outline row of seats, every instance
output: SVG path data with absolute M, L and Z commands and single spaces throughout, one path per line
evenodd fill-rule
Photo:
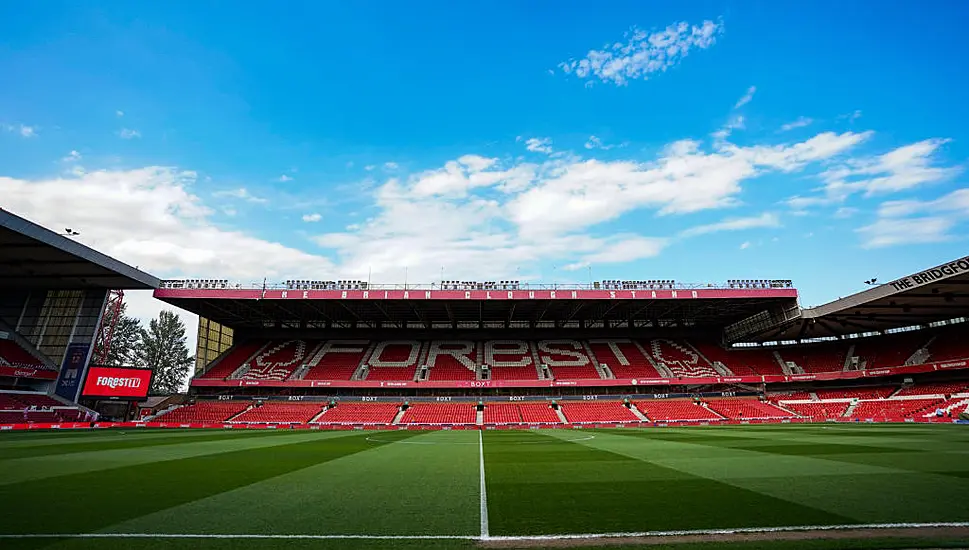
M 0 339 L 0 365 L 7 365 L 17 367 L 34 368 L 43 369 L 48 367 L 43 362 L 23 348 L 16 341 L 5 339 Z
M 425 376 L 422 367 L 426 365 L 426 380 L 475 380 L 484 366 L 493 380 L 536 380 L 543 366 L 547 366 L 552 377 L 559 379 L 600 379 L 599 365 L 617 378 L 655 378 L 664 376 L 684 378 L 730 375 L 781 375 L 789 362 L 796 366 L 795 372 L 816 373 L 844 370 L 850 349 L 867 368 L 901 365 L 929 339 L 922 333 L 904 333 L 884 337 L 769 349 L 728 350 L 707 342 L 660 338 L 638 341 L 625 339 L 581 340 L 420 341 L 306 340 L 247 341 L 237 345 L 200 378 L 205 379 L 225 379 L 239 373 L 237 377 L 250 380 L 349 380 L 360 370 L 368 380 L 391 381 L 415 380 Z M 929 359 L 934 361 L 969 356 L 969 347 L 951 331 L 938 334 L 927 348 Z
M 0 410 L 21 410 L 33 407 L 42 408 L 59 407 L 64 405 L 45 394 L 35 393 L 0 393 Z

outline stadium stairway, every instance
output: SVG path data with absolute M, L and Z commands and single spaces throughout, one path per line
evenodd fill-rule
M 629 406 L 630 411 L 639 419 L 644 422 L 649 422 L 649 418 L 644 414 L 632 403 L 630 403 Z
M 560 422 L 564 424 L 568 424 L 569 423 L 562 410 L 561 407 L 559 407 L 555 409 L 555 410 Z
M 482 426 L 484 422 L 484 411 L 482 410 L 476 410 L 476 417 L 475 424 L 478 426 Z
M 391 423 L 392 425 L 396 425 L 400 424 L 401 420 L 405 413 L 405 412 L 402 407 L 394 417 L 393 421 Z

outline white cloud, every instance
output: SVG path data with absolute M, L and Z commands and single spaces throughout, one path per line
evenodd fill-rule
M 718 141 L 723 141 L 731 135 L 734 129 L 743 129 L 745 120 L 743 116 L 737 115 L 731 118 L 723 127 L 711 134 L 714 139 Z
M 856 110 L 851 113 L 840 115 L 837 117 L 839 120 L 846 119 L 850 122 L 853 122 L 858 119 L 862 116 L 862 110 Z
M 140 131 L 126 128 L 120 130 L 118 134 L 122 139 L 133 139 L 142 137 Z
M 82 157 L 80 153 L 73 149 L 70 153 L 61 159 L 64 162 L 75 162 L 79 161 Z
M 963 188 L 951 192 L 937 199 L 929 201 L 914 200 L 890 201 L 882 203 L 878 211 L 879 217 L 901 217 L 924 213 L 954 213 L 969 214 L 969 188 Z
M 757 228 L 771 228 L 780 226 L 780 221 L 777 215 L 773 213 L 765 213 L 756 216 L 733 218 L 729 218 L 716 223 L 698 226 L 683 231 L 680 235 L 683 237 L 689 237 L 725 231 L 736 231 Z
M 30 126 L 22 124 L 0 124 L 0 128 L 8 132 L 19 134 L 22 138 L 32 138 L 38 136 L 38 128 L 35 126 Z
M 948 232 L 955 224 L 954 220 L 942 217 L 923 217 L 919 218 L 898 219 L 882 218 L 867 226 L 858 229 L 857 232 L 863 237 L 863 247 L 868 248 L 880 248 L 908 244 L 921 244 L 933 242 L 942 242 L 950 239 Z
M 292 181 L 293 179 L 292 177 L 285 174 L 283 174 L 277 178 L 277 181 L 285 183 L 286 182 Z
M 586 143 L 584 144 L 584 148 L 589 149 L 597 149 L 608 150 L 613 148 L 617 145 L 608 145 L 604 144 L 600 138 L 592 134 L 588 139 Z
M 816 198 L 835 202 L 843 200 L 853 193 L 863 192 L 865 196 L 892 193 L 946 180 L 959 173 L 961 169 L 957 167 L 941 167 L 933 166 L 934 156 L 939 148 L 949 140 L 943 139 L 930 139 L 900 147 L 888 153 L 871 158 L 851 159 L 840 165 L 826 170 L 823 174 L 825 196 Z
M 397 170 L 399 167 L 398 163 L 392 162 L 386 162 L 383 167 L 387 170 Z
M 116 110 L 116 117 L 120 118 L 125 116 L 123 115 L 125 115 L 124 111 L 118 110 Z
M 302 220 L 305 222 L 319 222 L 322 218 L 321 214 L 317 213 L 313 213 L 311 214 L 307 214 L 302 216 Z
M 557 65 L 565 74 L 573 74 L 581 79 L 589 79 L 590 83 L 596 80 L 621 86 L 627 84 L 629 80 L 641 79 L 646 80 L 655 73 L 663 72 L 677 64 L 694 49 L 705 49 L 715 44 L 717 35 L 723 33 L 723 23 L 707 20 L 698 26 L 683 22 L 675 23 L 662 30 L 647 32 L 634 27 L 624 35 L 625 42 L 617 42 L 605 45 L 602 50 L 591 50 L 581 59 L 572 59 Z
M 785 124 L 781 126 L 780 131 L 784 132 L 792 130 L 798 128 L 805 127 L 809 125 L 813 122 L 813 119 L 806 117 L 802 116 L 794 121 Z
M 750 102 L 753 98 L 756 91 L 756 86 L 750 86 L 746 92 L 745 95 L 740 98 L 734 106 L 734 109 L 738 109 Z
M 547 154 L 552 153 L 551 143 L 551 139 L 547 138 L 530 138 L 525 141 L 527 151 Z
M 840 219 L 847 219 L 852 217 L 859 212 L 859 208 L 849 207 L 840 207 L 834 212 L 834 217 Z
M 368 165 L 364 167 L 365 171 L 372 171 L 377 167 L 374 165 Z
M 82 242 L 118 259 L 162 277 L 222 277 L 246 283 L 268 277 L 272 280 L 294 277 L 336 275 L 330 260 L 236 231 L 223 230 L 212 222 L 213 211 L 192 191 L 196 178 L 195 173 L 162 167 L 149 167 L 131 171 L 95 171 L 75 177 L 29 180 L 0 177 L 0 196 L 4 196 L 4 208 L 48 227 L 70 226 L 80 231 Z
M 746 241 L 742 243 L 741 244 L 739 247 L 741 250 L 745 250 L 749 248 L 751 246 L 751 242 L 750 241 Z
M 267 199 L 255 196 L 253 196 L 244 186 L 236 189 L 220 191 L 213 193 L 213 197 L 228 198 L 233 198 L 255 203 L 268 203 Z

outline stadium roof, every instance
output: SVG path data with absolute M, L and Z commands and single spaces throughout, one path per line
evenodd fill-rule
M 364 327 L 399 327 L 418 328 L 450 323 L 473 328 L 473 323 L 493 324 L 507 322 L 512 328 L 523 323 L 630 322 L 630 328 L 657 326 L 721 326 L 776 307 L 796 307 L 797 291 L 792 288 L 729 289 L 715 288 L 644 290 L 601 290 L 560 287 L 533 290 L 432 290 L 412 288 L 405 290 L 353 290 L 349 291 L 161 288 L 155 291 L 156 298 L 233 328 L 306 327 L 326 323 Z
M 0 288 L 68 289 L 73 290 L 92 288 L 121 289 L 148 289 L 157 288 L 161 282 L 157 278 L 96 251 L 75 241 L 4 210 L 0 209 Z
M 895 280 L 814 308 L 804 309 L 798 319 L 753 335 L 747 339 L 760 341 L 791 340 L 837 336 L 847 334 L 882 331 L 914 325 L 922 325 L 956 318 L 969 316 L 969 255 L 962 258 Z

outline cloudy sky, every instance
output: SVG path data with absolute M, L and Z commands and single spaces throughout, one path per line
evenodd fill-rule
M 495 2 L 486 4 L 354 2 L 260 4 L 85 2 L 0 4 L 0 206 L 52 228 L 72 227 L 82 242 L 164 278 L 201 277 L 239 281 L 358 278 L 387 283 L 446 279 L 584 282 L 593 279 L 670 279 L 698 283 L 736 278 L 794 278 L 804 305 L 815 305 L 859 290 L 870 276 L 886 280 L 969 253 L 969 184 L 964 166 L 969 155 L 969 43 L 963 30 L 969 8 L 965 2 L 848 3 L 838 2 L 613 2 Z M 148 295 L 131 295 L 133 312 L 147 318 L 160 308 Z

